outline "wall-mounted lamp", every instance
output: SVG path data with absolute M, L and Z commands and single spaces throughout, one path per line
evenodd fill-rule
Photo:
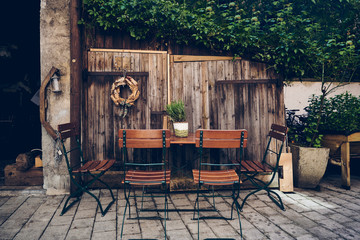
M 55 72 L 51 78 L 52 82 L 52 91 L 55 93 L 59 93 L 61 92 L 59 80 L 60 76 L 59 78 L 59 73 L 57 72 Z

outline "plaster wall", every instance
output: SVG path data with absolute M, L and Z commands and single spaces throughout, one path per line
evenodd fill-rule
M 61 93 L 53 93 L 51 90 L 51 82 L 48 86 L 46 92 L 47 107 L 46 112 L 46 119 L 55 130 L 58 124 L 65 123 L 70 121 L 70 19 L 69 8 L 70 0 L 41 0 L 40 15 L 40 50 L 41 72 L 41 81 L 43 81 L 53 66 L 60 70 L 60 75 Z M 42 130 L 42 139 L 44 187 L 49 195 L 58 194 L 63 194 L 69 192 L 70 186 L 70 181 L 64 157 L 59 161 L 55 161 L 55 147 L 56 143 L 43 127 Z
M 311 98 L 313 94 L 317 95 L 321 95 L 321 82 L 293 82 L 284 87 L 284 97 L 285 107 L 288 109 L 297 109 L 301 110 L 295 114 L 302 114 L 306 113 L 303 109 L 309 104 L 308 100 Z M 327 96 L 330 97 L 343 93 L 347 91 L 351 93 L 356 96 L 360 96 L 360 82 L 354 82 L 347 85 L 339 87 L 333 92 Z

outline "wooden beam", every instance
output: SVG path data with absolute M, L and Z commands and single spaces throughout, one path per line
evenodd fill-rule
M 238 60 L 242 59 L 240 57 L 222 56 L 207 56 L 189 55 L 172 55 L 172 61 L 175 62 L 182 62 L 207 61 L 216 61 L 233 60 Z
M 86 75 L 89 76 L 123 76 L 124 74 L 124 72 L 87 72 Z M 126 75 L 131 76 L 149 76 L 149 72 L 126 72 Z
M 167 51 L 163 51 L 147 50 L 140 50 L 122 49 L 110 49 L 94 48 L 90 48 L 89 51 L 92 52 L 115 52 L 120 53 L 118 52 L 124 53 L 122 52 L 131 53 L 143 53 L 158 54 L 162 54 L 167 53 Z
M 242 80 L 218 80 L 214 83 L 217 84 L 270 84 L 276 84 L 280 81 L 277 79 L 246 79 Z

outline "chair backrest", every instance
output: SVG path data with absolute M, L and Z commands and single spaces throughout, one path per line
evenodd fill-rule
M 79 153 L 81 160 L 80 158 L 81 163 L 84 163 L 83 154 L 79 137 L 79 132 L 78 127 L 76 123 L 65 123 L 67 124 L 62 124 L 58 125 L 58 131 L 60 140 L 61 140 L 63 151 L 69 171 L 71 171 L 71 165 L 69 160 L 68 153 L 75 151 L 78 151 L 78 155 Z M 65 146 L 65 140 L 72 137 L 75 138 L 76 142 L 75 146 L 70 146 L 70 150 L 67 150 Z
M 59 136 L 61 140 L 64 140 L 70 137 L 77 136 L 79 135 L 77 125 L 74 123 L 68 123 L 64 124 L 58 125 L 58 131 L 60 135 L 61 136 Z
M 271 165 L 266 162 L 266 159 L 269 153 L 270 153 L 276 154 L 276 164 L 275 168 L 277 168 L 285 141 L 288 129 L 286 126 L 282 126 L 277 124 L 272 124 L 271 127 L 270 131 L 268 136 L 269 138 L 265 152 L 262 160 L 263 164 L 266 164 L 272 167 Z M 276 142 L 272 144 L 272 141 Z
M 131 165 L 134 166 L 140 166 L 144 167 L 151 166 L 161 166 L 159 165 L 165 166 L 166 149 L 170 147 L 170 130 L 166 129 L 148 130 L 123 129 L 119 131 L 119 147 L 123 150 L 123 154 L 124 168 Z M 161 162 L 141 163 L 128 162 L 127 153 L 127 148 L 142 149 L 152 149 L 156 148 L 158 149 L 162 148 L 162 158 Z
M 201 129 L 196 131 L 195 136 L 196 147 L 199 148 L 200 154 L 200 164 L 199 169 L 202 165 L 213 166 L 239 166 L 241 163 L 241 159 L 243 155 L 243 150 L 247 145 L 247 139 L 248 135 L 247 130 L 243 129 L 239 130 L 209 130 Z M 202 160 L 202 148 L 236 148 L 240 150 L 239 159 L 232 159 L 232 163 L 204 163 Z
M 164 143 L 166 148 L 170 148 L 170 130 L 165 129 L 147 130 L 138 130 L 130 129 L 126 130 L 119 130 L 119 144 L 120 148 L 126 147 L 129 148 L 163 148 Z

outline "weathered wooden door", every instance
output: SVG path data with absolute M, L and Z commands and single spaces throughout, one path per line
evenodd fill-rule
M 162 51 L 109 50 L 105 49 L 91 49 L 88 53 L 88 70 L 85 78 L 83 87 L 82 112 L 83 146 L 85 154 L 86 160 L 109 159 L 121 159 L 120 150 L 118 146 L 118 130 L 124 128 L 140 129 L 161 128 L 161 111 L 164 110 L 167 103 L 167 53 Z M 125 119 L 120 116 L 120 108 L 113 103 L 110 97 L 112 84 L 116 79 L 124 76 L 124 74 L 132 77 L 138 82 L 140 94 L 139 98 L 130 109 Z M 131 94 L 130 89 L 124 87 L 121 91 L 121 97 L 125 98 Z
M 185 56 L 176 55 L 171 56 L 170 93 L 171 100 L 175 100 L 182 99 L 185 103 L 189 123 L 190 131 L 195 131 L 200 128 L 211 129 L 240 129 L 244 128 L 248 130 L 249 136 L 248 140 L 247 157 L 260 160 L 266 145 L 266 136 L 272 123 L 284 124 L 285 119 L 284 114 L 284 103 L 282 83 L 278 84 L 279 82 L 274 73 L 268 71 L 265 64 L 227 57 L 193 56 Z
M 266 136 L 272 123 L 285 124 L 284 104 L 282 84 L 272 72 L 268 71 L 265 64 L 227 57 L 173 55 L 168 58 L 167 52 L 155 51 L 115 50 L 91 49 L 88 53 L 88 73 L 83 86 L 82 124 L 83 128 L 83 143 L 87 159 L 92 160 L 106 158 L 120 159 L 120 151 L 117 145 L 118 130 L 122 128 L 162 128 L 161 114 L 169 101 L 182 99 L 185 103 L 189 123 L 190 131 L 195 131 L 200 128 L 211 129 L 247 129 L 249 133 L 247 156 L 252 159 L 260 159 L 265 147 Z M 110 91 L 112 83 L 118 78 L 122 76 L 125 68 L 126 73 L 138 81 L 140 88 L 140 97 L 125 118 L 120 117 L 120 108 L 115 106 L 110 98 Z M 130 95 L 129 90 L 125 89 L 122 93 L 124 97 Z

